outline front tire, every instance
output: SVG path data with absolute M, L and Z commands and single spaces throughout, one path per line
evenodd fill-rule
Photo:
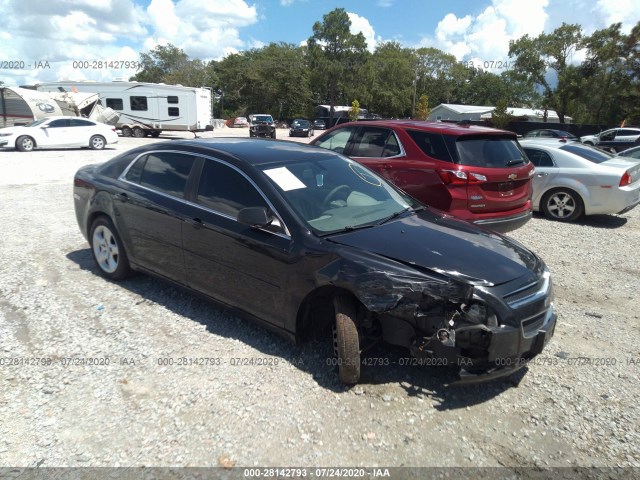
M 125 137 L 131 137 L 132 135 L 132 129 L 129 127 L 126 126 L 122 128 L 122 136 Z
M 579 218 L 584 213 L 584 208 L 582 200 L 576 192 L 569 189 L 562 188 L 549 191 L 543 197 L 541 203 L 542 211 L 547 218 L 554 220 L 566 222 L 572 222 Z
M 18 151 L 25 152 L 29 152 L 34 149 L 36 145 L 35 141 L 32 137 L 28 136 L 20 136 L 16 141 L 15 147 Z
M 95 262 L 103 276 L 112 280 L 121 280 L 131 275 L 132 271 L 122 242 L 111 220 L 106 217 L 102 216 L 96 219 L 92 224 L 89 236 L 92 254 Z
M 334 332 L 334 348 L 337 356 L 339 380 L 345 384 L 356 384 L 360 378 L 360 366 L 361 358 L 359 333 L 356 323 L 357 308 L 353 300 L 347 297 L 339 296 L 334 298 L 335 319 Z
M 89 145 L 89 147 L 94 150 L 101 150 L 105 148 L 106 142 L 105 138 L 99 135 L 95 135 L 90 138 Z
M 138 127 L 134 127 L 133 130 L 133 136 L 137 138 L 144 138 L 145 136 L 145 132 L 142 128 Z

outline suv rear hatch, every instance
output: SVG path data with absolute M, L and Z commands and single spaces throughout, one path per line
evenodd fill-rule
M 532 198 L 532 185 L 531 178 L 534 168 L 527 158 L 514 137 L 503 135 L 483 135 L 464 135 L 456 138 L 454 158 L 459 167 L 459 171 L 466 173 L 466 182 L 468 205 L 470 211 L 476 213 L 486 213 L 506 211 L 516 209 L 523 206 Z

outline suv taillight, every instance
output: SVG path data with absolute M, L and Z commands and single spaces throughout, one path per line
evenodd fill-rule
M 486 176 L 478 173 L 462 171 L 463 170 L 437 170 L 438 174 L 442 180 L 446 185 L 451 184 L 457 185 L 470 184 L 474 184 L 481 183 L 487 181 Z
M 631 174 L 627 170 L 622 176 L 619 185 L 621 187 L 625 186 L 630 185 L 633 181 Z

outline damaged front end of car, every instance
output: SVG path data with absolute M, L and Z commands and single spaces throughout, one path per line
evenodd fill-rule
M 557 318 L 553 303 L 553 288 L 549 272 L 541 261 L 535 272 L 500 285 L 495 285 L 485 280 L 466 276 L 458 272 L 449 272 L 408 265 L 385 258 L 373 263 L 371 257 L 363 261 L 354 258 L 349 262 L 343 257 L 339 264 L 331 265 L 323 272 L 334 285 L 350 290 L 368 311 L 359 320 L 367 327 L 375 324 L 380 327 L 381 339 L 390 344 L 407 348 L 413 358 L 419 359 L 417 364 L 454 367 L 459 373 L 458 383 L 478 382 L 508 375 L 525 366 L 527 362 L 540 353 L 553 334 Z

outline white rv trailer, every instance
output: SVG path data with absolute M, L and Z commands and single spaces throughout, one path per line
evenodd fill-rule
M 211 89 L 204 87 L 199 88 L 150 83 L 117 81 L 109 82 L 75 81 L 61 81 L 34 85 L 35 89 L 42 92 L 86 92 L 97 93 L 103 106 L 113 109 L 120 115 L 116 127 L 122 131 L 123 136 L 131 136 L 142 137 L 146 135 L 157 137 L 163 131 L 180 131 L 199 132 L 213 130 L 211 113 L 212 109 L 212 100 Z

